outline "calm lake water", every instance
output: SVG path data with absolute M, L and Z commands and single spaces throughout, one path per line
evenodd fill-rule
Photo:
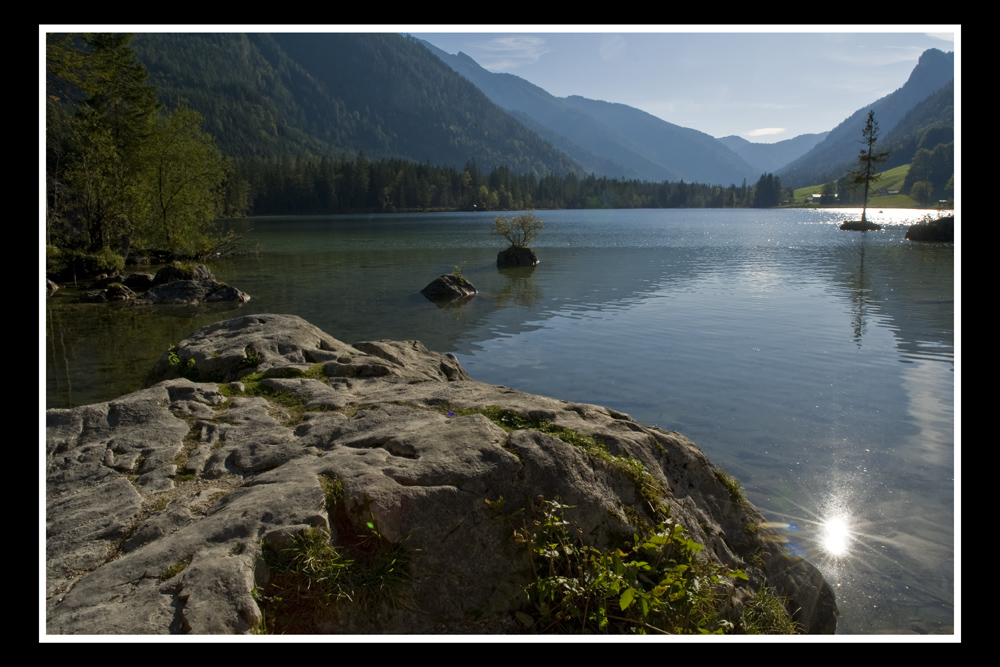
M 261 252 L 210 265 L 218 278 L 253 295 L 242 308 L 127 307 L 77 304 L 74 289 L 62 289 L 46 302 L 47 405 L 59 408 L 106 400 L 141 387 L 143 376 L 167 348 L 210 322 L 257 312 L 294 313 L 346 343 L 372 339 L 418 339 L 436 351 L 455 353 L 474 379 L 568 400 L 603 404 L 692 439 L 718 464 L 739 478 L 749 497 L 788 538 L 790 548 L 818 566 L 838 594 L 839 634 L 954 633 L 955 571 L 955 246 L 906 242 L 904 225 L 920 219 L 925 211 L 869 212 L 870 218 L 889 226 L 875 233 L 840 232 L 837 224 L 858 211 L 830 210 L 623 210 L 535 212 L 547 225 L 533 246 L 542 263 L 535 268 L 499 271 L 494 264 L 501 242 L 488 234 L 494 215 L 467 213 L 250 219 L 233 223 Z M 427 283 L 458 265 L 481 293 L 461 307 L 439 308 L 418 293 Z

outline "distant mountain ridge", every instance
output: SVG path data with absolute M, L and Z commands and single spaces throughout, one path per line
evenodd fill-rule
M 681 181 L 726 184 L 759 177 L 761 171 L 710 135 L 669 123 L 643 111 L 621 104 L 592 100 L 577 96 L 558 98 L 516 75 L 492 73 L 480 66 L 466 54 L 451 55 L 425 41 L 420 41 L 436 56 L 474 84 L 499 106 L 522 118 L 532 119 L 535 130 L 590 171 L 602 176 L 634 178 L 652 181 Z
M 751 142 L 741 137 L 734 135 L 719 138 L 718 141 L 738 154 L 749 163 L 767 172 L 775 172 L 806 153 L 827 137 L 828 132 L 813 134 L 805 134 L 792 138 L 773 143 L 759 143 Z
M 828 133 L 802 136 L 772 144 L 756 144 L 734 136 L 717 139 L 699 131 L 675 125 L 623 104 L 576 97 L 558 98 L 518 76 L 488 72 L 464 53 L 452 56 L 426 42 L 398 34 L 139 33 L 133 40 L 135 51 L 168 106 L 183 101 L 204 115 L 206 128 L 228 154 L 241 158 L 280 159 L 354 157 L 360 152 L 373 159 L 397 158 L 460 169 L 472 165 L 485 173 L 503 165 L 514 173 L 595 175 L 616 178 L 723 185 L 755 182 L 764 172 L 773 172 L 785 186 L 809 185 L 839 179 L 854 161 L 868 108 L 873 108 L 894 163 L 907 163 L 916 150 L 950 142 L 954 136 L 954 89 L 954 54 L 928 49 L 901 89 L 857 111 Z
M 694 130 L 677 126 L 626 105 L 590 100 L 577 96 L 558 98 L 514 75 L 490 73 L 465 54 L 451 55 L 426 42 L 421 42 L 432 52 L 482 90 L 491 100 L 509 111 L 591 171 L 601 175 L 649 180 L 690 181 L 717 184 L 756 180 L 764 171 L 777 174 L 785 185 L 805 185 L 839 179 L 856 159 L 858 141 L 869 108 L 875 108 L 883 140 L 893 145 L 893 166 L 908 163 L 919 144 L 954 133 L 945 98 L 914 117 L 915 128 L 895 130 L 900 121 L 954 79 L 954 54 L 931 48 L 923 53 L 905 85 L 893 93 L 857 111 L 831 131 L 800 136 L 772 144 L 753 143 L 734 135 L 717 139 Z
M 937 49 L 928 49 L 921 56 L 906 83 L 894 92 L 858 110 L 829 132 L 826 138 L 805 154 L 778 171 L 784 185 L 798 186 L 824 183 L 841 178 L 847 169 L 853 167 L 860 147 L 860 140 L 869 110 L 873 110 L 880 129 L 880 140 L 887 143 L 894 134 L 902 134 L 896 128 L 904 118 L 916 108 L 926 103 L 943 89 L 954 82 L 954 52 L 945 53 Z M 947 104 L 947 99 L 937 99 L 940 112 L 947 114 L 947 109 L 951 108 L 953 126 L 953 104 L 954 92 L 951 88 L 951 104 Z M 890 157 L 896 164 L 909 162 L 913 154 L 898 151 Z M 924 117 L 923 122 L 929 125 L 949 123 L 944 117 L 937 119 Z

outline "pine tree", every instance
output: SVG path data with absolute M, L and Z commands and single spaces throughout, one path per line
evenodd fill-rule
M 874 111 L 870 109 L 863 133 L 863 142 L 866 146 L 860 150 L 858 157 L 858 170 L 848 172 L 848 183 L 852 186 L 864 185 L 862 224 L 866 222 L 866 210 L 870 185 L 876 183 L 881 177 L 876 170 L 878 165 L 886 161 L 889 155 L 889 151 L 876 151 L 875 146 L 878 140 L 878 124 L 874 117 Z

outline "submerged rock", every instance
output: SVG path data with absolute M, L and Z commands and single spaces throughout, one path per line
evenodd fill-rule
M 267 588 L 285 577 L 276 569 L 299 541 L 319 536 L 321 548 L 347 550 L 355 567 L 374 555 L 391 553 L 379 576 L 399 575 L 399 581 L 375 596 L 336 600 L 329 611 L 299 619 L 299 631 L 360 633 L 517 632 L 525 586 L 532 582 L 525 545 L 517 543 L 498 505 L 530 517 L 542 498 L 560 501 L 585 540 L 597 548 L 619 543 L 668 515 L 704 548 L 706 562 L 746 572 L 748 579 L 729 585 L 729 608 L 733 613 L 765 586 L 787 599 L 786 607 L 807 632 L 832 632 L 836 624 L 834 594 L 813 565 L 787 554 L 760 514 L 700 449 L 682 435 L 639 424 L 625 414 L 599 406 L 557 400 L 471 380 L 453 356 L 433 353 L 416 341 L 375 341 L 345 344 L 294 315 L 251 315 L 205 327 L 164 356 L 144 389 L 103 404 L 46 411 L 46 629 L 53 634 L 250 633 L 260 628 Z

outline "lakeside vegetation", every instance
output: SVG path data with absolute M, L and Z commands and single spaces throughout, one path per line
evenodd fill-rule
M 78 35 L 49 35 L 46 44 L 46 256 L 50 274 L 121 270 L 131 254 L 152 254 L 162 258 L 205 256 L 233 240 L 215 232 L 215 221 L 223 212 L 224 193 L 232 161 L 216 147 L 213 138 L 202 130 L 202 115 L 182 105 L 168 112 L 163 108 L 143 66 L 136 62 L 128 34 L 90 33 Z

